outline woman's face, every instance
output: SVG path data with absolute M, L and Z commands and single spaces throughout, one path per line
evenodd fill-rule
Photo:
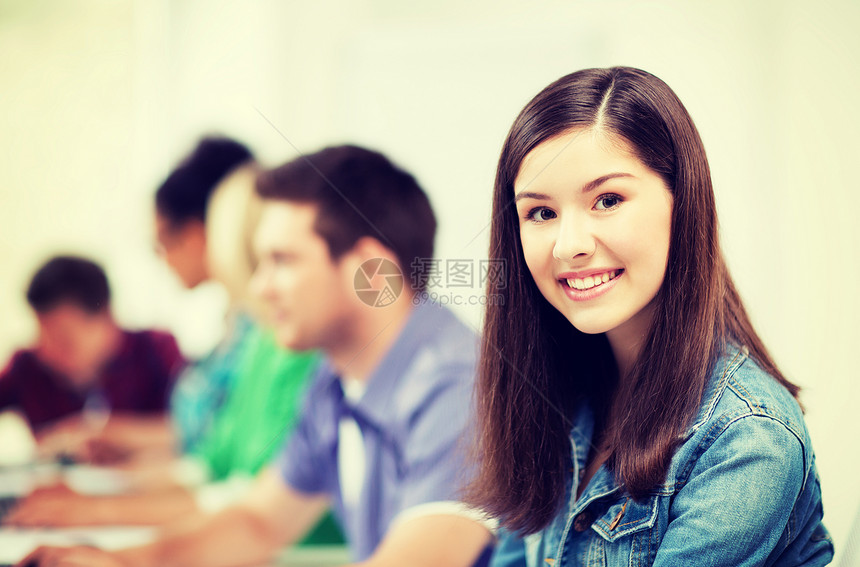
M 543 142 L 526 156 L 515 181 L 514 190 L 525 260 L 537 286 L 545 298 L 579 330 L 588 334 L 607 333 L 610 340 L 639 340 L 650 327 L 654 299 L 663 281 L 667 263 L 671 228 L 672 196 L 663 179 L 635 157 L 624 140 L 591 129 L 571 131 Z
M 182 282 L 184 286 L 190 289 L 195 287 L 209 278 L 206 254 L 206 240 L 205 227 L 203 221 L 191 220 L 177 226 L 161 214 L 156 213 L 156 250 Z

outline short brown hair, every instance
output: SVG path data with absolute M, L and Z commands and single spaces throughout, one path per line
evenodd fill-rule
M 411 267 L 417 259 L 432 258 L 436 224 L 435 217 L 427 197 L 412 175 L 397 167 L 381 153 L 351 145 L 344 145 L 324 149 L 313 154 L 302 156 L 277 168 L 261 173 L 257 181 L 257 192 L 265 199 L 285 200 L 317 205 L 317 214 L 314 229 L 327 243 L 331 256 L 336 259 L 352 248 L 359 239 L 366 236 L 374 238 L 393 251 L 405 275 L 412 273 L 412 290 L 421 291 L 427 282 Z
M 110 299 L 110 290 L 107 278 L 101 266 L 88 259 L 75 256 L 57 256 L 52 258 L 39 268 L 32 278 L 27 290 L 26 295 L 29 305 L 38 313 L 46 313 L 63 304 L 72 304 L 91 314 L 104 311 L 108 308 Z

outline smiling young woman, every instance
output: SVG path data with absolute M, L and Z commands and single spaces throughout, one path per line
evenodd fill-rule
M 677 97 L 662 80 L 635 68 L 588 69 L 563 77 L 539 93 L 518 116 L 504 144 L 496 177 L 490 257 L 509 266 L 507 282 L 489 282 L 488 294 L 499 294 L 505 301 L 487 308 L 478 391 L 481 469 L 471 495 L 503 525 L 494 565 L 824 565 L 832 556 L 832 545 L 822 523 L 821 495 L 810 441 L 796 397 L 799 389 L 782 376 L 753 328 L 729 274 L 719 246 L 714 196 L 705 152 L 693 122 Z

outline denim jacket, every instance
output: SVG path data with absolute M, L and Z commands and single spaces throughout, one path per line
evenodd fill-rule
M 578 499 L 574 496 L 586 465 L 594 418 L 586 403 L 578 410 L 571 434 L 573 474 L 568 483 L 564 507 L 543 531 L 520 538 L 502 530 L 492 563 L 493 567 L 512 566 L 544 567 L 597 566 L 817 566 L 831 562 L 834 545 L 822 523 L 821 491 L 811 444 L 800 407 L 788 391 L 749 358 L 747 349 L 729 348 L 717 364 L 706 388 L 699 413 L 672 459 L 666 480 L 643 501 L 632 500 L 605 465 L 598 469 Z

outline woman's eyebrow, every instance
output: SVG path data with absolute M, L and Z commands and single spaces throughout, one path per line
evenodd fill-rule
M 625 177 L 634 178 L 635 176 L 629 173 L 621 172 L 615 172 L 604 175 L 585 184 L 581 189 L 582 193 L 587 193 L 595 189 L 604 183 L 615 178 Z M 528 198 L 538 200 L 549 200 L 552 198 L 546 194 L 528 191 L 519 192 L 515 197 L 515 202 Z
M 595 189 L 602 184 L 611 179 L 615 178 L 624 177 L 628 177 L 632 178 L 636 176 L 629 173 L 621 172 L 615 172 L 600 177 L 586 184 L 582 188 L 582 193 L 587 193 Z
M 524 191 L 515 196 L 515 202 L 528 198 L 538 200 L 549 200 L 550 198 L 548 195 L 540 193 Z

